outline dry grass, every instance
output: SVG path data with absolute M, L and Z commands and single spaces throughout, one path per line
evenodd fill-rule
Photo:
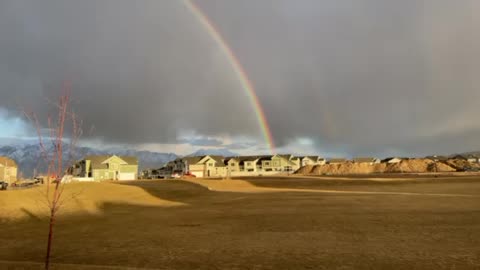
M 158 269 L 480 269 L 480 181 L 476 179 L 425 179 L 421 181 L 395 181 L 383 182 L 364 180 L 340 180 L 277 178 L 236 180 L 214 181 L 209 180 L 179 181 L 141 181 L 125 184 L 80 184 L 67 187 L 72 193 L 82 190 L 81 196 L 64 211 L 58 224 L 53 259 L 57 269 L 127 269 L 123 267 Z M 38 191 L 27 190 L 0 193 L 0 215 L 12 217 L 3 220 L 0 236 L 0 269 L 40 269 L 44 251 L 47 224 L 35 209 L 33 197 Z M 455 196 L 403 195 L 399 193 L 449 194 L 470 196 Z M 314 190 L 346 191 L 348 193 L 321 193 Z M 371 193 L 360 194 L 348 191 L 366 191 Z M 30 214 L 22 213 L 22 208 L 28 209 Z M 400 194 L 383 194 L 389 192 Z
M 62 194 L 63 204 L 59 215 L 86 214 L 99 214 L 102 206 L 106 204 L 130 204 L 142 206 L 159 206 L 166 207 L 183 205 L 179 203 L 161 199 L 150 194 L 142 188 L 134 186 L 116 185 L 108 183 L 74 183 L 65 185 L 63 196 Z M 37 187 L 23 190 L 5 191 L 1 193 L 0 202 L 0 220 L 7 221 L 15 220 L 25 218 L 35 218 L 39 219 L 48 216 L 48 207 L 46 207 L 46 186 L 37 186 Z

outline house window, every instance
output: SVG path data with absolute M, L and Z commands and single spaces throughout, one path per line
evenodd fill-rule
M 210 167 L 213 167 L 213 163 L 208 163 L 209 168 Z
M 231 163 L 230 166 L 233 167 L 236 165 L 233 163 Z
M 247 166 L 251 166 L 251 162 L 247 162 L 246 164 Z
M 265 162 L 266 167 L 267 166 L 270 166 L 270 162 Z

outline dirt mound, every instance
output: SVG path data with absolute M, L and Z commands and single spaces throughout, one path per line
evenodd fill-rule
M 296 174 L 311 174 L 313 169 L 314 169 L 314 165 L 307 165 L 305 166 L 304 166 L 299 169 L 294 173 Z
M 402 160 L 401 162 L 388 165 L 385 171 L 387 173 L 417 173 L 428 172 L 428 168 L 430 164 L 433 164 L 433 161 L 426 159 L 411 159 L 409 160 Z
M 452 172 L 457 171 L 457 169 L 442 162 L 437 162 L 436 164 L 432 164 L 434 165 L 432 169 L 429 171 L 438 172 Z M 435 167 L 436 165 L 436 169 Z
M 459 171 L 464 171 L 465 169 L 470 168 L 480 169 L 480 164 L 476 163 L 471 163 L 466 160 L 454 159 L 450 159 L 444 162 L 450 167 L 454 168 Z
M 415 173 L 438 172 L 452 172 L 457 171 L 457 168 L 453 167 L 448 164 L 440 162 L 435 162 L 429 159 L 410 159 L 408 160 L 404 160 L 398 163 L 390 164 L 384 163 L 376 164 L 347 162 L 340 164 L 335 164 L 317 165 L 312 168 L 308 167 L 301 168 L 298 172 L 302 174 L 323 175 L 336 175 L 359 174 L 388 173 Z
M 318 165 L 313 168 L 312 174 L 321 175 L 329 175 L 354 174 L 363 174 L 380 173 L 384 171 L 386 164 L 376 164 L 372 165 L 367 163 L 358 163 L 349 162 L 341 164 L 334 164 Z

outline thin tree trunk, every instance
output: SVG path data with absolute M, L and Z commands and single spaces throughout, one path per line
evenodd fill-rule
M 53 229 L 55 221 L 55 213 L 53 208 L 51 211 L 50 217 L 49 230 L 49 231 L 47 247 L 47 250 L 45 262 L 45 270 L 49 270 L 50 264 L 50 260 L 51 248 L 53 237 Z

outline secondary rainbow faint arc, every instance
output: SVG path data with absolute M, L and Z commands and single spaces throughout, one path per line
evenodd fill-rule
M 253 85 L 239 61 L 228 44 L 217 29 L 214 24 L 210 21 L 208 17 L 195 3 L 190 0 L 183 0 L 186 6 L 198 19 L 206 29 L 209 34 L 216 42 L 226 56 L 246 93 L 252 104 L 261 130 L 267 144 L 272 154 L 275 154 L 275 146 L 272 134 L 262 107 Z

